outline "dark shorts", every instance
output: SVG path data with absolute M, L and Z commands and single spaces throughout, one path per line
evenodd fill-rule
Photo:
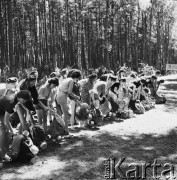
M 25 105 L 29 111 L 35 111 L 35 109 L 33 105 L 33 102 L 31 101 L 27 101 L 25 104 Z
M 45 99 L 39 99 L 40 102 L 46 106 L 48 106 L 48 101 Z M 42 110 L 43 108 L 39 105 L 38 105 L 34 108 L 37 110 Z

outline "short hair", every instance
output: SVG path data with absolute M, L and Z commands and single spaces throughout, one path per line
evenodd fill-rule
M 111 87 L 110 90 L 114 93 L 115 93 L 114 90 L 114 89 L 116 86 L 119 90 L 120 83 L 119 82 L 115 82 Z
M 107 75 L 103 74 L 105 75 L 101 75 L 100 80 L 101 81 L 102 81 L 106 82 L 107 80 Z
M 37 79 L 38 77 L 38 72 L 36 71 L 32 71 L 28 76 L 28 80 L 31 81 L 33 81 Z
M 160 70 L 157 70 L 156 73 L 156 75 L 160 75 L 161 74 Z
M 147 83 L 146 78 L 145 80 L 144 78 L 140 80 L 142 84 L 146 84 Z
M 162 83 L 166 82 L 162 79 L 158 82 Z
M 110 81 L 116 81 L 117 80 L 117 76 L 114 76 L 113 74 L 109 74 L 111 75 L 107 78 L 110 79 L 112 80 Z
M 156 79 L 158 78 L 154 75 L 152 75 L 151 77 L 152 79 Z
M 61 75 L 65 75 L 67 73 L 67 69 L 65 68 L 63 69 L 62 69 L 60 73 Z
M 131 75 L 130 73 L 130 77 L 135 78 L 136 78 L 136 76 L 133 72 Z
M 28 81 L 33 81 L 37 79 L 36 77 L 28 77 Z
M 148 88 L 144 88 L 145 93 L 150 93 L 150 90 Z
M 137 88 L 141 85 L 140 80 L 136 80 L 138 81 L 134 81 L 133 83 L 136 87 Z
M 81 72 L 78 70 L 74 70 L 71 74 L 71 78 L 74 78 L 72 79 L 77 78 L 79 79 L 81 76 Z
M 49 78 L 48 83 L 49 85 L 53 84 L 57 86 L 59 85 L 59 79 L 56 77 L 54 77 L 50 79 Z
M 91 74 L 87 77 L 92 80 L 93 79 L 97 78 L 97 76 L 94 72 L 93 74 Z
M 67 77 L 71 77 L 71 74 L 77 69 L 73 69 L 69 70 Z
M 28 76 L 28 77 L 33 76 L 37 78 L 38 76 L 38 71 L 35 70 L 35 71 L 30 72 Z
M 123 73 L 121 72 L 125 73 L 127 72 L 123 69 L 120 69 L 118 72 L 118 74 Z
M 21 98 L 27 101 L 30 101 L 32 99 L 31 94 L 28 90 L 22 90 L 18 92 L 16 96 L 17 98 Z
M 50 75 L 50 78 L 57 77 L 57 73 L 56 72 L 52 72 Z

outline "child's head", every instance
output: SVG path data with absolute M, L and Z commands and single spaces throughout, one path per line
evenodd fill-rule
M 77 109 L 76 107 L 76 116 L 79 120 L 83 120 L 84 121 L 88 119 L 89 111 L 89 105 L 86 103 L 82 103 L 81 106 L 80 105 Z
M 15 77 L 11 77 L 7 79 L 6 84 L 6 88 L 8 89 L 12 89 L 17 87 L 18 83 L 18 79 Z
M 118 89 L 119 91 L 120 83 L 119 82 L 115 82 L 111 87 L 110 89 L 113 93 L 117 94 Z

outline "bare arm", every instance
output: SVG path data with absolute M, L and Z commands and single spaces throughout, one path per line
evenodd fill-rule
M 21 133 L 25 130 L 27 130 L 26 120 L 24 116 L 25 111 L 21 108 L 23 107 L 26 111 L 26 109 L 22 104 L 18 103 L 15 108 L 20 120 L 20 122 L 22 126 L 21 132 L 19 133 Z M 19 106 L 22 105 L 22 107 Z M 28 113 L 28 110 L 27 111 Z
M 39 89 L 38 94 L 39 94 L 39 98 L 45 97 L 44 96 L 45 89 L 42 85 Z
M 19 89 L 20 89 L 21 86 L 25 80 L 26 79 L 22 79 L 18 84 L 16 88 Z

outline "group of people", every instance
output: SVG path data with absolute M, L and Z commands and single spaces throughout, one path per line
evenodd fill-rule
M 116 73 L 111 71 L 98 72 L 91 68 L 87 77 L 83 77 L 82 72 L 77 69 L 64 69 L 60 71 L 60 74 L 53 72 L 40 85 L 37 85 L 38 75 L 37 68 L 29 72 L 26 78 L 19 81 L 17 77 L 8 77 L 6 83 L 0 84 L 0 162 L 5 162 L 11 160 L 16 160 L 24 162 L 32 161 L 40 149 L 44 149 L 47 147 L 46 143 L 50 129 L 52 136 L 56 131 L 56 134 L 66 138 L 73 138 L 72 134 L 71 132 L 75 131 L 77 122 L 86 128 L 94 128 L 99 125 L 98 121 L 101 119 L 102 123 L 106 117 L 110 117 L 110 120 L 117 118 L 121 118 L 123 119 L 130 118 L 135 114 L 142 114 L 155 107 L 155 104 L 165 103 L 166 99 L 165 97 L 157 93 L 160 84 L 164 82 L 163 80 L 157 80 L 160 75 L 160 71 L 157 71 L 150 76 L 145 76 L 145 74 L 139 74 L 133 71 L 127 75 L 127 68 L 123 67 Z M 59 128 L 56 130 L 57 124 Z

